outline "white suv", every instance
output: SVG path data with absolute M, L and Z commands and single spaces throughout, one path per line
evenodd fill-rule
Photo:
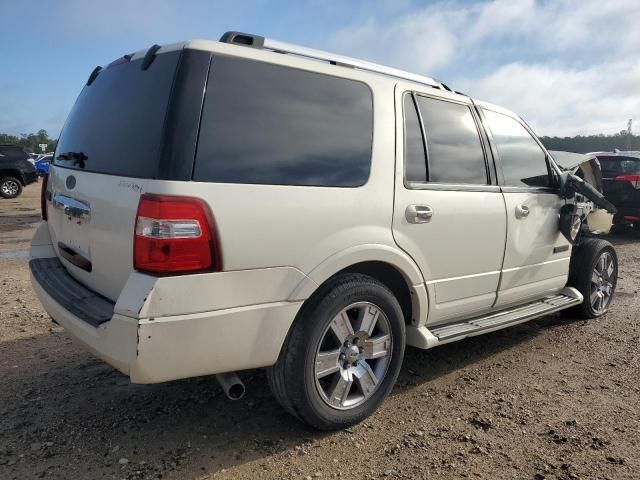
M 608 308 L 616 285 L 617 257 L 611 244 L 590 237 L 584 220 L 597 209 L 576 191 L 590 191 L 578 178 L 560 169 L 521 119 L 505 109 L 471 99 L 430 78 L 255 36 L 230 32 L 219 41 L 195 41 L 158 47 L 126 56 L 93 71 L 65 123 L 43 192 L 43 220 L 32 242 L 30 265 L 34 290 L 51 317 L 99 357 L 141 384 L 217 373 L 229 396 L 239 398 L 245 389 L 233 372 L 266 366 L 273 394 L 290 413 L 320 429 L 340 428 L 364 419 L 388 396 L 401 366 L 405 345 L 429 348 L 530 320 L 535 317 L 574 306 L 586 318 L 604 314 Z

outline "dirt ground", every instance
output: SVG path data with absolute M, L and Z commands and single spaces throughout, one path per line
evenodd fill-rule
M 130 385 L 128 379 L 72 342 L 63 330 L 53 324 L 38 303 L 29 283 L 26 248 L 39 220 L 39 184 L 28 187 L 18 200 L 0 200 L 0 479 L 52 478 L 59 479 L 193 479 L 222 478 L 307 479 L 340 477 L 345 479 L 404 478 L 567 479 L 640 479 L 640 294 L 640 237 L 629 233 L 612 236 L 621 260 L 620 281 L 611 313 L 595 321 L 582 321 L 554 315 L 513 328 L 426 351 L 408 349 L 400 379 L 392 395 L 369 420 L 349 430 L 324 434 L 308 429 L 282 411 L 271 397 L 262 371 L 244 373 L 248 391 L 244 399 L 233 403 L 224 398 L 214 378 L 199 378 L 150 386 Z

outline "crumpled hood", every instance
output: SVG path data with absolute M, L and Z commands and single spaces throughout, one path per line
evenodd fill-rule
M 595 156 L 570 152 L 560 151 L 549 151 L 555 162 L 562 168 L 579 176 L 592 185 L 601 192 L 603 192 L 602 177 L 601 169 L 599 161 Z

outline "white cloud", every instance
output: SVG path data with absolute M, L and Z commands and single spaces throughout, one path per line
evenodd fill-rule
M 454 56 L 458 40 L 454 26 L 463 24 L 467 13 L 466 10 L 443 9 L 428 7 L 420 11 L 404 15 L 399 20 L 382 26 L 373 19 L 337 32 L 332 40 L 334 48 L 347 51 L 352 55 L 394 66 L 406 68 L 411 65 L 414 71 L 424 72 L 449 63 Z
M 542 134 L 615 133 L 624 127 L 628 118 L 636 117 L 640 121 L 640 28 L 640 0 L 561 0 L 544 2 L 532 0 L 494 0 L 486 3 L 472 4 L 456 1 L 443 1 L 388 20 L 364 19 L 336 33 L 333 39 L 333 47 L 343 52 L 420 73 L 437 77 L 454 87 L 475 96 L 510 108 L 523 116 Z
M 617 133 L 625 127 L 626 120 L 640 113 L 640 60 L 633 59 L 628 61 L 618 61 L 575 70 L 551 66 L 514 63 L 500 67 L 494 72 L 466 86 L 466 90 L 476 97 L 489 99 L 493 102 L 513 109 L 525 117 L 539 135 L 565 135 L 607 133 Z

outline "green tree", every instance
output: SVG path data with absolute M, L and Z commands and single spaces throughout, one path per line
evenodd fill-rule
M 10 135 L 8 134 L 0 133 L 0 144 L 13 144 L 22 146 L 28 153 L 41 153 L 42 151 L 39 145 L 42 144 L 47 144 L 46 152 L 54 152 L 57 143 L 57 139 L 50 138 L 46 130 L 42 129 L 34 133 L 24 133 L 19 136 Z
M 612 135 L 597 134 L 597 135 L 583 136 L 579 135 L 572 137 L 555 137 L 544 136 L 539 138 L 548 150 L 553 150 L 567 151 L 579 153 L 585 153 L 597 151 L 612 151 L 615 149 L 640 151 L 640 135 L 629 134 L 626 130 L 620 132 Z

